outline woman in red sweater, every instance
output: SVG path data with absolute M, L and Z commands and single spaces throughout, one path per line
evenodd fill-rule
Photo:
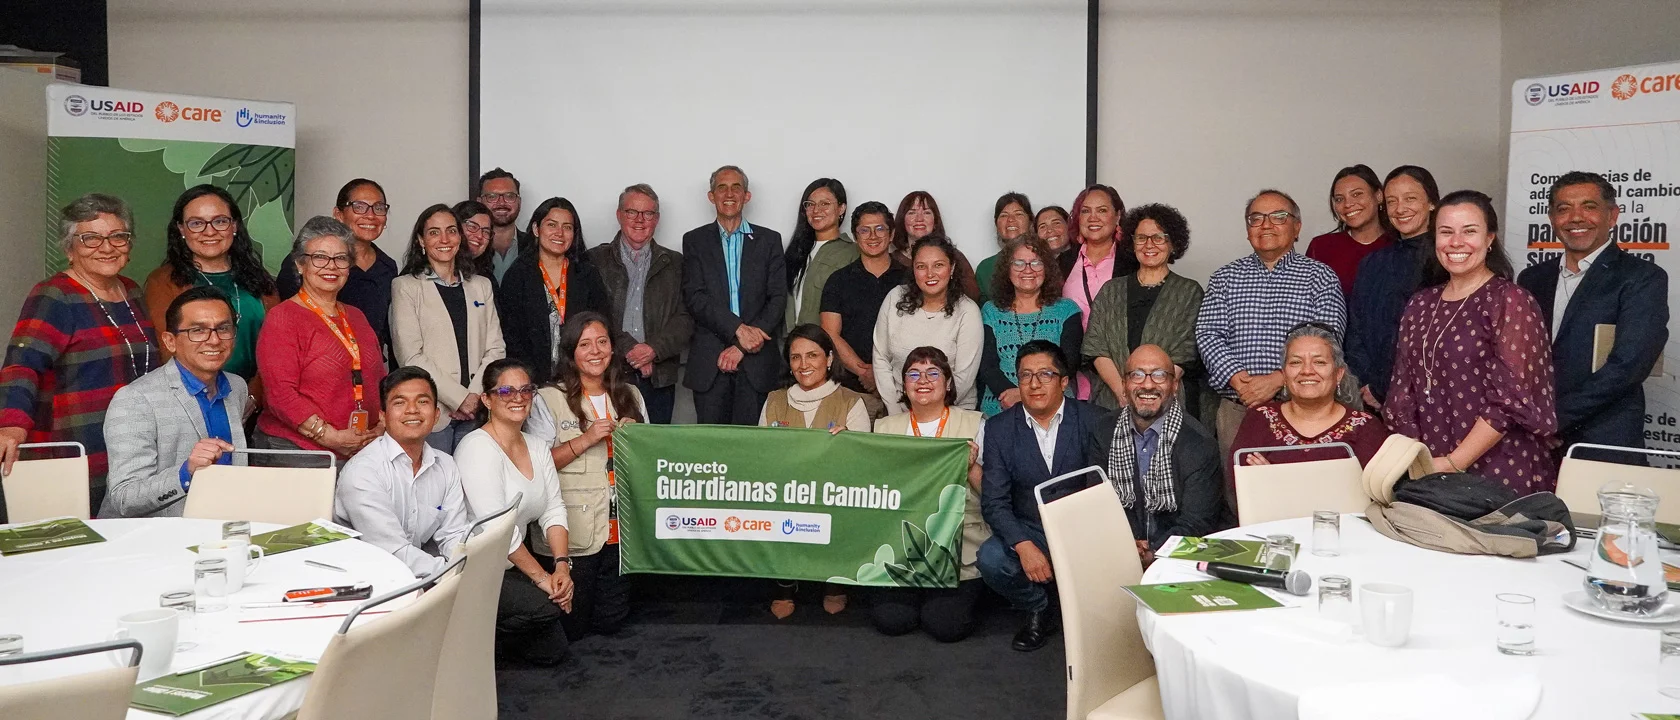
M 383 432 L 377 389 L 386 372 L 376 334 L 361 311 L 337 299 L 348 278 L 353 237 L 349 228 L 333 218 L 318 215 L 302 225 L 290 256 L 303 281 L 299 293 L 270 310 L 257 341 L 258 370 L 267 392 L 266 408 L 258 422 L 252 442 L 255 448 L 328 450 L 345 460 Z

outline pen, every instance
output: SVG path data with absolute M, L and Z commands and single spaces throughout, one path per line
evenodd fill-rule
M 340 572 L 349 572 L 343 568 L 329 564 L 312 560 L 306 560 L 303 562 L 307 565 L 324 569 Z

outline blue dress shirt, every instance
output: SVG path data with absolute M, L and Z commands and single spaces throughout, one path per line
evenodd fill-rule
M 216 385 L 212 388 L 199 379 L 184 367 L 180 367 L 184 388 L 198 403 L 209 437 L 221 439 L 229 443 L 233 443 L 230 421 L 224 400 L 232 390 L 225 373 L 218 373 Z M 183 462 L 179 470 L 180 483 L 184 492 L 190 489 L 191 475 L 187 468 L 187 463 Z M 231 464 L 231 454 L 224 454 L 216 460 L 216 464 Z

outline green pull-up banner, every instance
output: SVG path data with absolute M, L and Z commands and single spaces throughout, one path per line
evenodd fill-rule
M 891 587 L 956 587 L 969 452 L 966 440 L 926 438 L 783 428 L 630 424 L 613 433 L 622 572 L 773 578 Z

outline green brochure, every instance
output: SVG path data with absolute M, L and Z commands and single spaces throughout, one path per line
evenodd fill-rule
M 1249 610 L 1282 607 L 1282 604 L 1250 585 L 1215 579 L 1204 581 L 1128 586 L 1124 588 L 1140 602 L 1158 614 L 1165 615 L 1233 610 Z
M 1640 720 L 1680 720 L 1680 715 L 1672 714 L 1643 713 L 1633 716 Z
M 221 664 L 191 672 L 163 676 L 137 686 L 132 693 L 131 705 L 138 709 L 180 716 L 312 673 L 316 666 L 314 662 L 288 659 L 253 653 Z
M 0 555 L 12 555 L 71 546 L 101 542 L 106 540 L 83 521 L 75 518 L 56 518 L 31 523 L 0 527 Z
M 311 522 L 258 534 L 251 536 L 251 543 L 264 549 L 265 555 L 270 556 L 285 552 L 324 544 L 351 538 L 352 535 L 334 527 L 327 527 L 315 522 Z M 187 548 L 196 552 L 197 545 Z
M 1164 557 L 1194 561 L 1217 561 L 1254 567 L 1261 566 L 1257 559 L 1265 545 L 1264 541 L 1193 537 L 1181 537 L 1178 544 Z M 1295 552 L 1299 554 L 1299 542 L 1295 547 Z

